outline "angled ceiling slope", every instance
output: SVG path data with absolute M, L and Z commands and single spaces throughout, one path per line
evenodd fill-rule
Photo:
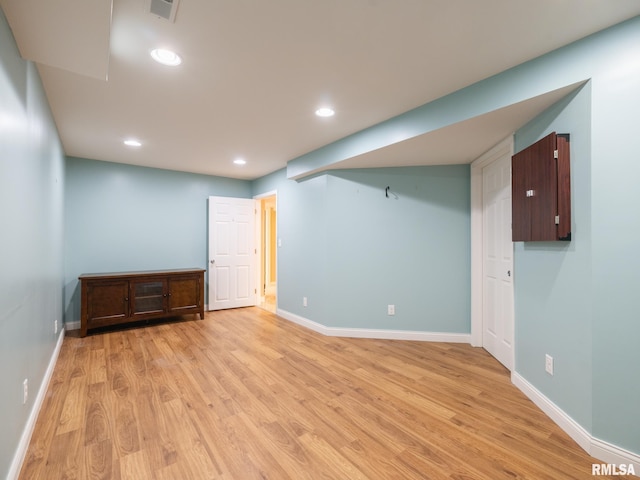
M 581 83 L 568 86 L 473 118 L 360 155 L 352 157 L 332 165 L 330 169 L 368 168 L 398 166 L 412 166 L 462 164 L 470 163 L 553 105 L 584 85 Z

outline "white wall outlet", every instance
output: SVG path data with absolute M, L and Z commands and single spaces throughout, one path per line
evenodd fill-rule
M 388 315 L 392 316 L 395 315 L 395 305 L 388 305 L 387 310 Z
M 303 307 L 307 307 L 308 303 L 307 297 L 303 297 Z
M 24 379 L 23 384 L 23 405 L 26 405 L 28 398 L 28 379 Z
M 58 332 L 58 320 L 56 320 L 58 319 L 54 320 L 54 334 L 57 334 Z
M 553 375 L 554 365 L 553 357 L 546 353 L 545 358 L 545 370 L 548 374 Z

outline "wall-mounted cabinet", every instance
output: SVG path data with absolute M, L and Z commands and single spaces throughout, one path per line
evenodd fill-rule
M 554 132 L 518 153 L 512 157 L 512 241 L 544 241 L 571 240 L 570 164 L 569 134 L 558 134 Z
M 115 273 L 86 274 L 79 277 L 81 285 L 81 336 L 85 336 L 90 329 L 164 317 L 187 314 L 199 314 L 200 318 L 204 319 L 204 269 L 181 269 L 175 270 Z

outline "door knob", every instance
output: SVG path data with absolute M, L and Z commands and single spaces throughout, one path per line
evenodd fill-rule
M 507 274 L 510 278 L 511 275 L 511 272 L 512 271 L 508 270 L 507 273 Z
M 209 263 L 214 264 L 215 262 L 215 260 L 213 259 L 209 261 L 211 262 Z

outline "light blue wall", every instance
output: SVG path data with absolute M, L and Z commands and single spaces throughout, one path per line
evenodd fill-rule
M 278 308 L 282 309 L 320 323 L 326 318 L 329 307 L 327 280 L 327 207 L 326 203 L 327 189 L 327 176 L 319 176 L 300 183 L 287 179 L 284 169 L 252 182 L 252 190 L 254 196 L 277 190 L 277 235 L 281 243 L 277 250 L 277 262 Z M 302 297 L 308 297 L 308 306 L 303 308 Z
M 337 170 L 299 182 L 287 180 L 284 170 L 254 183 L 255 195 L 278 189 L 278 235 L 283 242 L 278 251 L 278 308 L 329 327 L 420 331 L 425 332 L 470 333 L 470 173 L 468 165 L 453 166 L 344 170 Z M 396 305 L 396 316 L 387 316 L 387 304 Z M 386 186 L 392 187 L 388 199 L 385 195 Z M 303 307 L 302 299 L 308 297 L 308 307 Z
M 62 327 L 63 237 L 63 208 L 64 156 L 37 71 L 34 65 L 21 59 L 4 15 L 0 9 L 0 374 L 0 478 L 6 478 L 54 350 L 58 336 L 54 334 L 55 319 Z M 24 378 L 29 380 L 29 400 L 23 406 L 22 387 Z
M 67 161 L 65 203 L 65 322 L 79 322 L 79 290 L 77 277 L 84 273 L 181 268 L 207 268 L 207 200 L 209 196 L 250 197 L 250 183 L 245 181 L 68 157 Z
M 331 314 L 326 320 L 326 325 L 355 328 L 412 330 L 426 332 L 470 333 L 470 170 L 468 165 L 361 170 L 335 170 L 328 175 L 328 218 L 327 239 L 329 299 Z M 388 304 L 395 304 L 395 316 L 387 316 Z M 384 192 L 387 186 L 391 187 L 388 199 Z
M 640 287 L 640 256 L 638 250 L 640 243 L 640 189 L 637 182 L 640 177 L 640 136 L 638 131 L 640 106 L 640 18 L 615 30 L 608 43 L 608 58 L 594 68 L 592 114 L 592 219 L 594 323 L 593 330 L 593 432 L 596 437 L 612 442 L 640 454 L 640 310 L 638 306 Z
M 591 78 L 589 86 L 562 111 L 546 114 L 518 133 L 518 146 L 522 147 L 553 129 L 571 133 L 573 209 L 575 217 L 574 240 L 566 247 L 543 245 L 519 246 L 516 250 L 516 306 L 518 371 L 573 417 L 595 437 L 640 454 L 640 383 L 636 379 L 640 363 L 640 318 L 635 300 L 640 284 L 640 262 L 637 250 L 640 243 L 640 216 L 637 212 L 640 196 L 636 181 L 640 173 L 638 157 L 640 138 L 637 132 L 637 120 L 640 109 L 640 18 L 636 18 L 528 64 L 534 82 L 536 69 L 546 63 L 558 64 L 565 57 L 577 73 Z M 542 372 L 544 351 L 556 357 L 556 374 L 552 377 L 545 376 Z
M 592 329 L 594 304 L 592 296 L 591 189 L 591 85 L 587 84 L 577 92 L 555 105 L 532 122 L 515 133 L 514 151 L 518 152 L 553 131 L 570 134 L 571 164 L 572 242 L 516 242 L 514 251 L 516 340 L 516 370 L 543 393 L 590 432 L 592 424 Z M 545 353 L 554 357 L 554 376 L 548 375 L 543 369 Z

